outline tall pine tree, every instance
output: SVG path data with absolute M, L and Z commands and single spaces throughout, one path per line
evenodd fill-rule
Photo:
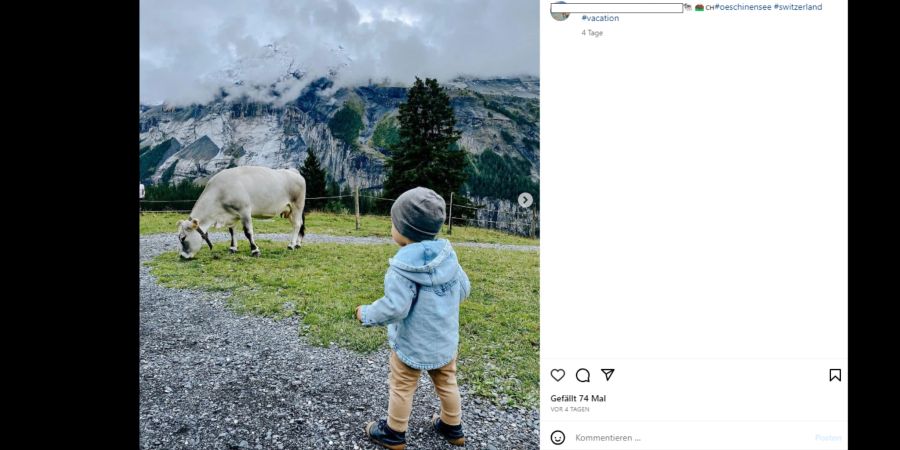
M 384 186 L 387 197 L 395 198 L 407 190 L 419 186 L 427 187 L 434 190 L 448 201 L 451 192 L 458 193 L 466 178 L 465 170 L 466 160 L 464 150 L 457 147 L 456 142 L 460 136 L 455 127 L 455 116 L 448 96 L 435 79 L 428 79 L 424 82 L 417 77 L 413 86 L 409 89 L 407 101 L 399 106 L 399 142 L 394 146 L 392 156 L 387 163 L 388 173 Z
M 310 147 L 307 157 L 304 162 L 304 164 L 299 170 L 306 182 L 306 197 L 322 197 L 326 196 L 326 177 L 325 172 L 321 167 L 319 162 L 315 155 L 314 151 Z M 325 200 L 306 200 L 305 209 L 321 209 L 325 204 Z

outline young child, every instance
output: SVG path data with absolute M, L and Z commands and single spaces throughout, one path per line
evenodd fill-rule
M 435 239 L 445 219 L 445 200 L 431 189 L 418 187 L 401 194 L 391 208 L 392 238 L 401 248 L 390 261 L 384 281 L 384 296 L 370 305 L 359 305 L 356 310 L 357 319 L 365 326 L 386 325 L 390 347 L 389 400 L 387 419 L 367 423 L 365 430 L 370 439 L 381 446 L 393 450 L 406 449 L 406 434 L 414 395 L 421 370 L 428 371 L 441 402 L 440 414 L 435 414 L 431 420 L 434 430 L 453 445 L 462 446 L 465 442 L 461 421 L 461 400 L 456 378 L 456 360 L 459 337 L 459 303 L 470 294 L 470 281 L 459 264 L 453 248 L 446 239 Z

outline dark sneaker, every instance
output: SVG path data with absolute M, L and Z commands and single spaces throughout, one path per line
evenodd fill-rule
M 373 442 L 381 446 L 390 450 L 405 450 L 406 447 L 405 432 L 398 432 L 391 429 L 387 424 L 385 419 L 380 419 L 377 421 L 369 422 L 365 428 L 366 433 Z
M 435 414 L 432 418 L 433 429 L 438 433 L 452 445 L 461 446 L 465 445 L 465 437 L 462 430 L 462 424 L 453 426 L 441 422 L 439 414 Z

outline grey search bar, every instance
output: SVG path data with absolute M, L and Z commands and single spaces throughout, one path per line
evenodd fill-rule
M 593 14 L 601 14 L 614 13 L 618 14 L 629 13 L 684 13 L 684 3 L 551 3 L 551 13 L 570 13 Z

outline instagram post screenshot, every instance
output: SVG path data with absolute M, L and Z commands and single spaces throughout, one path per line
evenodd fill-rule
M 596 3 L 541 0 L 139 0 L 137 28 L 138 146 L 132 167 L 137 240 L 134 443 L 139 449 L 476 449 L 795 450 L 848 448 L 848 2 Z

